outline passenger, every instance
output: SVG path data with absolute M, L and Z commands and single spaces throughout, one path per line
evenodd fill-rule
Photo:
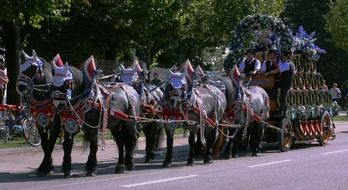
M 289 51 L 284 51 L 282 54 L 282 59 L 279 65 L 280 76 L 280 80 L 279 84 L 280 88 L 279 105 L 279 107 L 278 112 L 273 115 L 276 117 L 282 117 L 285 115 L 286 105 L 286 95 L 292 84 L 292 79 L 295 72 L 295 67 L 292 61 L 291 62 L 292 55 L 292 51 L 288 50 Z
M 261 67 L 261 64 L 259 60 L 255 58 L 255 50 L 250 48 L 251 49 L 248 49 L 246 54 L 246 58 L 241 61 L 238 66 L 239 71 L 240 73 L 245 75 L 246 76 L 251 76 L 256 74 L 260 71 Z
M 261 73 L 267 75 L 274 75 L 279 73 L 279 69 L 278 62 L 279 61 L 277 57 L 277 50 L 273 49 L 272 49 L 268 52 L 267 56 L 267 60 L 266 61 L 262 63 L 261 69 Z
M 276 49 L 274 48 L 270 50 L 267 55 L 267 60 L 262 63 L 261 70 L 261 74 L 268 76 L 274 76 L 274 83 L 273 88 L 269 89 L 266 89 L 267 94 L 269 95 L 271 99 L 276 99 L 277 95 L 277 91 L 279 87 L 279 64 L 278 53 Z

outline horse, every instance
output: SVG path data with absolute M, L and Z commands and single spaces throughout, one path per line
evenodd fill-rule
M 57 119 L 55 110 L 53 109 L 52 92 L 51 83 L 52 85 L 52 65 L 48 63 L 43 59 L 38 57 L 35 51 L 32 51 L 32 56 L 27 55 L 23 50 L 22 53 L 22 59 L 23 61 L 20 66 L 20 73 L 17 80 L 16 85 L 17 92 L 22 96 L 29 105 L 31 113 L 34 116 L 41 140 L 42 141 L 41 146 L 44 153 L 44 157 L 40 165 L 37 170 L 36 176 L 46 176 L 54 171 L 52 155 L 53 149 L 60 132 L 60 125 Z M 57 54 L 53 60 L 60 60 L 59 54 Z
M 121 74 L 120 77 L 120 81 L 132 86 L 139 93 L 141 101 L 141 117 L 145 118 L 145 122 L 141 123 L 139 129 L 144 131 L 146 142 L 145 152 L 146 150 L 145 163 L 150 163 L 154 159 L 155 151 L 158 147 L 162 136 L 162 124 L 152 120 L 155 119 L 160 119 L 160 110 L 161 102 L 163 95 L 162 90 L 154 85 L 145 83 L 148 70 L 147 71 L 146 63 L 142 62 L 141 67 L 135 60 L 131 68 L 125 68 L 122 64 L 120 67 Z M 146 122 L 146 118 L 151 119 Z M 141 71 L 143 73 L 137 73 Z
M 225 159 L 229 159 L 232 151 L 232 157 L 238 157 L 239 147 L 240 143 L 250 135 L 250 139 L 249 141 L 252 152 L 252 156 L 258 156 L 258 154 L 263 134 L 264 124 L 261 120 L 266 121 L 269 117 L 269 99 L 268 95 L 263 88 L 256 86 L 245 86 L 240 83 L 240 75 L 236 66 L 233 69 L 229 71 L 226 77 L 221 77 L 220 79 L 225 89 L 225 93 L 227 101 L 227 105 L 225 113 L 225 119 L 228 123 L 232 123 L 234 127 L 227 128 L 231 137 L 228 141 L 223 153 Z
M 59 119 L 64 130 L 64 140 L 63 144 L 64 154 L 62 166 L 64 177 L 68 177 L 73 176 L 71 164 L 71 153 L 75 136 L 81 129 L 84 133 L 84 142 L 89 142 L 90 151 L 86 165 L 86 176 L 94 176 L 96 175 L 98 142 L 98 131 L 103 119 L 102 101 L 100 97 L 100 93 L 97 88 L 95 80 L 97 73 L 93 56 L 92 56 L 86 60 L 82 68 L 78 69 L 66 63 L 64 66 L 58 66 L 56 61 L 52 63 L 54 71 L 53 78 L 53 103 L 59 114 Z
M 212 163 L 212 148 L 218 136 L 218 125 L 223 115 L 227 104 L 225 96 L 221 90 L 211 85 L 202 85 L 195 87 L 192 86 L 193 84 L 190 80 L 187 72 L 174 72 L 170 71 L 170 75 L 166 84 L 164 92 L 164 96 L 162 104 L 162 114 L 164 119 L 169 121 L 169 124 L 165 124 L 165 130 L 167 137 L 167 148 L 166 157 L 163 163 L 163 167 L 170 167 L 172 161 L 173 139 L 175 130 L 179 125 L 178 121 L 182 127 L 189 129 L 190 133 L 189 138 L 189 147 L 190 145 L 189 157 L 187 161 L 187 165 L 193 165 L 194 163 L 195 151 L 195 139 L 197 134 L 199 134 L 199 139 L 205 148 L 204 163 Z M 195 122 L 199 120 L 199 124 Z

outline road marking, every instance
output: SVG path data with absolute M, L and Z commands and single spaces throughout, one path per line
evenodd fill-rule
M 265 166 L 276 164 L 284 163 L 285 162 L 289 162 L 293 160 L 286 159 L 288 160 L 283 160 L 271 162 L 261 164 L 248 166 L 250 168 L 260 167 Z
M 322 153 L 322 155 L 335 154 L 336 153 L 347 152 L 348 150 L 348 149 L 342 149 L 344 150 L 340 150 L 328 152 Z
M 195 177 L 197 177 L 197 175 L 190 175 L 186 176 L 172 178 L 168 178 L 159 180 L 150 181 L 139 183 L 132 184 L 120 186 L 123 187 L 129 188 L 133 187 L 146 185 L 160 183 L 165 182 L 178 180 L 190 178 Z

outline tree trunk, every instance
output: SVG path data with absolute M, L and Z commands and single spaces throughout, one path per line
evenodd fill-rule
M 12 104 L 19 105 L 20 103 L 20 98 L 16 90 L 16 83 L 19 72 L 20 58 L 20 29 L 19 24 L 17 19 L 15 19 L 15 20 L 7 22 L 4 25 L 5 36 L 6 60 L 6 64 L 9 81 L 8 85 L 7 86 L 7 102 L 8 104 Z

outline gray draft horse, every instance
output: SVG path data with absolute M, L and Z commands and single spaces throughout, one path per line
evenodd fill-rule
M 218 125 L 226 107 L 226 99 L 222 91 L 216 87 L 209 85 L 203 85 L 193 88 L 193 84 L 189 82 L 186 71 L 185 73 L 177 72 L 175 73 L 171 72 L 165 88 L 162 109 L 162 116 L 172 122 L 165 126 L 165 129 L 167 137 L 167 150 L 166 157 L 163 163 L 163 167 L 170 167 L 172 162 L 173 140 L 175 129 L 179 126 L 189 129 L 190 133 L 188 141 L 190 146 L 189 157 L 186 165 L 193 165 L 194 161 L 195 151 L 195 138 L 198 132 L 200 132 L 199 138 L 204 146 L 207 148 L 204 156 L 204 163 L 212 163 L 212 148 L 218 136 Z M 191 121 L 195 121 L 197 123 L 189 122 Z M 177 123 L 178 119 L 181 124 Z
M 257 156 L 259 151 L 262 138 L 264 125 L 260 120 L 266 121 L 269 117 L 269 98 L 265 90 L 260 87 L 254 86 L 249 86 L 247 87 L 241 86 L 239 72 L 236 72 L 238 68 L 234 67 L 234 69 L 230 70 L 227 76 L 220 79 L 224 85 L 226 90 L 225 89 L 226 100 L 227 98 L 226 116 L 227 122 L 235 124 L 240 127 L 228 128 L 229 133 L 233 138 L 229 139 L 224 151 L 224 158 L 228 159 L 231 154 L 232 149 L 232 157 L 238 157 L 239 147 L 240 143 L 246 138 L 250 144 L 252 152 L 252 156 Z
M 145 163 L 149 163 L 153 160 L 155 155 L 155 151 L 158 147 L 162 136 L 162 123 L 157 122 L 152 119 L 160 119 L 161 115 L 161 110 L 160 112 L 161 105 L 161 101 L 163 97 L 163 93 L 161 89 L 154 85 L 148 84 L 145 82 L 148 71 L 145 63 L 143 62 L 139 63 L 135 58 L 131 65 L 132 67 L 125 68 L 122 64 L 119 71 L 121 71 L 120 78 L 121 81 L 134 87 L 134 88 L 141 96 L 141 117 L 150 119 L 148 121 L 144 120 L 144 122 L 138 124 L 140 125 L 139 129 L 143 130 L 146 140 L 146 145 L 145 149 L 146 153 L 145 159 Z
M 35 118 L 40 137 L 42 142 L 41 146 L 44 153 L 44 157 L 40 165 L 37 170 L 36 176 L 45 176 L 54 171 L 52 155 L 55 143 L 59 135 L 60 129 L 60 125 L 53 107 L 51 83 L 52 85 L 52 66 L 43 59 L 38 57 L 34 49 L 32 52 L 32 56 L 28 56 L 23 50 L 22 55 L 22 59 L 23 61 L 20 66 L 20 73 L 18 77 L 16 87 L 18 92 L 25 100 L 29 105 L 32 114 Z M 60 59 L 58 54 L 54 59 Z

